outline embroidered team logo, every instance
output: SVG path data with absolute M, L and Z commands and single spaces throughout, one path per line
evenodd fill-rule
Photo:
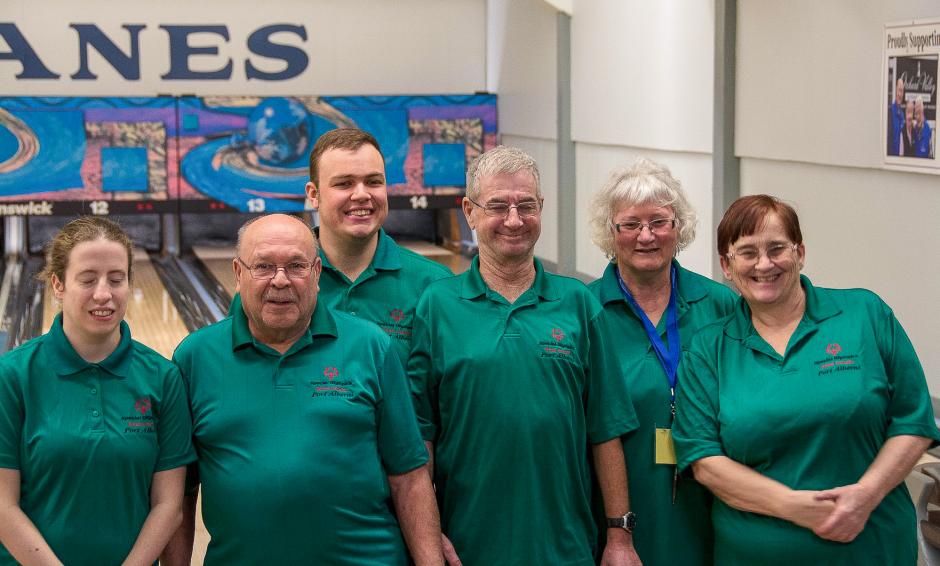
M 312 388 L 312 398 L 351 398 L 354 394 L 352 388 L 353 382 L 349 377 L 340 378 L 340 370 L 334 366 L 325 366 L 322 372 L 323 377 L 309 381 Z
M 137 412 L 142 415 L 146 415 L 151 409 L 152 405 L 151 399 L 149 398 L 144 398 L 138 399 L 135 403 L 134 407 Z
M 570 361 L 573 359 L 574 344 L 568 339 L 568 335 L 560 327 L 551 327 L 550 334 L 551 339 L 546 339 L 539 340 L 538 345 L 539 357 L 546 358 L 560 359 Z
M 841 374 L 845 375 L 844 372 L 853 372 L 861 370 L 859 354 L 851 352 L 852 346 L 848 346 L 850 350 L 848 354 L 840 343 L 832 342 L 825 345 L 825 357 L 819 360 L 813 361 L 817 368 L 817 374 L 820 376 L 826 375 Z
M 152 412 L 152 400 L 148 397 L 143 397 L 135 400 L 134 405 L 134 413 L 120 417 L 124 427 L 124 434 L 134 434 L 155 433 L 155 424 L 156 420 Z
M 406 318 L 406 312 L 400 308 L 394 308 L 387 313 L 391 321 L 386 320 L 378 322 L 379 326 L 392 338 L 404 341 L 410 341 L 412 332 L 410 321 L 404 322 Z

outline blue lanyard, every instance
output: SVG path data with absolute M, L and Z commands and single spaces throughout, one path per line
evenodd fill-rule
M 675 411 L 675 391 L 677 383 L 677 370 L 681 355 L 678 325 L 678 317 L 676 279 L 676 270 L 674 265 L 670 269 L 671 287 L 670 299 L 666 311 L 666 332 L 668 344 L 668 351 L 655 327 L 645 313 L 639 306 L 624 282 L 618 268 L 614 268 L 617 280 L 625 298 L 642 322 L 651 344 L 662 367 L 667 377 L 670 389 L 670 407 L 673 415 Z

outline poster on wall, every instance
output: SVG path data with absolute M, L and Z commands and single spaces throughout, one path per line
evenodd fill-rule
M 937 83 L 940 60 L 940 20 L 932 21 L 918 21 L 885 25 L 884 34 L 884 75 L 882 102 L 883 132 L 881 145 L 884 149 L 885 164 L 892 168 L 940 172 L 940 161 L 937 149 L 937 106 L 938 100 Z
M 278 97 L 245 96 L 120 98 L 62 97 L 0 97 L 0 216 L 198 212 L 299 212 L 306 209 L 305 186 L 309 179 L 308 157 L 316 140 L 325 132 L 340 127 L 358 127 L 371 133 L 379 142 L 385 161 L 390 208 L 430 209 L 459 207 L 464 192 L 466 164 L 497 143 L 496 95 L 481 93 L 463 95 L 351 96 L 300 96 Z
M 458 206 L 464 191 L 466 166 L 476 156 L 497 144 L 496 96 L 492 94 L 404 96 L 181 97 L 179 142 L 181 211 L 202 212 L 210 200 L 244 212 L 297 212 L 305 209 L 305 185 L 309 179 L 308 157 L 315 141 L 325 132 L 340 127 L 358 127 L 371 133 L 379 142 L 385 161 L 390 206 L 394 208 L 450 208 Z
M 0 215 L 107 214 L 149 212 L 174 212 L 178 209 L 176 135 L 177 107 L 175 98 L 0 97 Z

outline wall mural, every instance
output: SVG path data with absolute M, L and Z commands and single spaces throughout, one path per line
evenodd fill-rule
M 437 208 L 457 206 L 464 191 L 466 163 L 497 143 L 496 96 L 488 94 L 447 96 L 243 97 L 67 98 L 0 97 L 0 215 L 99 214 L 150 212 L 212 212 L 219 211 L 264 212 L 304 210 L 304 186 L 308 179 L 307 158 L 316 138 L 336 127 L 360 127 L 377 137 L 385 158 L 391 208 Z

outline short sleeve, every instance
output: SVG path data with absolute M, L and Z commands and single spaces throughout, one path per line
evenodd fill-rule
M 386 472 L 393 475 L 402 474 L 424 465 L 428 460 L 428 453 L 419 433 L 417 421 L 408 386 L 399 356 L 389 346 L 385 352 L 379 384 L 382 392 L 382 397 L 377 409 L 377 429 L 378 447 Z
M 407 364 L 408 381 L 413 400 L 420 432 L 423 439 L 431 442 L 435 441 L 439 424 L 439 414 L 437 408 L 437 385 L 439 380 L 433 375 L 437 370 L 433 361 L 430 330 L 428 322 L 430 308 L 428 299 L 426 295 L 421 298 L 416 306 L 412 329 L 411 349 Z
M 25 415 L 23 393 L 17 378 L 17 373 L 4 362 L 0 362 L 0 468 L 20 470 L 20 448 L 22 441 L 22 432 Z
M 628 433 L 638 428 L 639 424 L 624 375 L 621 372 L 615 349 L 602 329 L 599 312 L 588 322 L 589 356 L 588 360 L 586 414 L 588 441 L 593 444 L 599 444 Z
M 170 366 L 166 372 L 158 425 L 159 445 L 159 455 L 155 471 L 161 471 L 176 468 L 193 462 L 196 458 L 192 443 L 192 422 L 187 399 L 184 390 L 182 378 L 176 366 Z
M 715 368 L 696 347 L 696 343 L 701 343 L 701 335 L 692 343 L 692 349 L 684 353 L 683 358 L 679 366 L 679 384 L 676 394 L 676 413 L 673 431 L 673 437 L 679 470 L 683 471 L 696 461 L 706 457 L 724 455 L 719 436 L 719 415 L 718 384 Z
M 192 361 L 191 348 L 188 344 L 188 340 L 183 340 L 177 347 L 173 355 L 172 361 L 179 371 L 184 389 L 187 404 L 187 408 L 192 418 L 192 406 L 191 402 L 192 392 L 192 385 L 189 379 L 189 376 L 192 369 Z M 197 460 L 191 463 L 187 467 L 187 471 L 185 489 L 185 495 L 194 496 L 197 494 L 200 481 L 198 462 L 198 446 L 191 440 L 194 444 L 194 447 L 197 451 Z M 238 298 L 237 293 L 233 305 Z
M 911 435 L 929 438 L 935 441 L 940 440 L 940 433 L 935 423 L 932 405 L 923 369 L 908 336 L 889 307 L 881 302 L 881 327 L 877 337 L 879 341 L 879 348 L 884 364 L 889 386 L 888 422 L 886 436 Z

